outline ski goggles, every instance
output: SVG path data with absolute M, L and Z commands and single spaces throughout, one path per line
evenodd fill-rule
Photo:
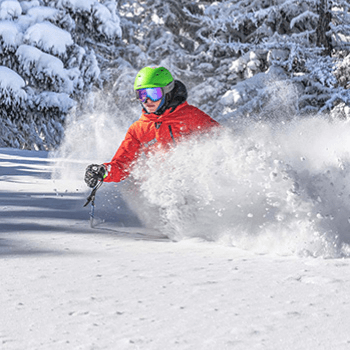
M 136 97 L 138 99 L 143 103 L 149 98 L 150 99 L 154 102 L 156 102 L 163 98 L 168 92 L 172 91 L 175 85 L 174 81 L 171 82 L 171 83 L 164 87 L 156 87 L 139 89 L 135 91 Z
M 136 90 L 136 96 L 143 104 L 148 98 L 155 102 L 159 100 L 162 99 L 163 95 L 163 93 L 162 88 L 158 87 L 154 87 L 156 88 L 147 88 Z

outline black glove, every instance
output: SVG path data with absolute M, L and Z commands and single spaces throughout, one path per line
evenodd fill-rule
M 84 180 L 88 186 L 92 188 L 96 186 L 98 182 L 99 181 L 103 181 L 104 177 L 106 173 L 106 169 L 104 165 L 90 164 L 86 169 Z

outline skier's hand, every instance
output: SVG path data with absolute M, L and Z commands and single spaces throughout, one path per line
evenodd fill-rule
M 104 178 L 106 173 L 106 169 L 104 165 L 91 164 L 86 168 L 84 180 L 88 186 L 92 188 L 96 186 L 98 182 L 99 181 L 103 181 Z

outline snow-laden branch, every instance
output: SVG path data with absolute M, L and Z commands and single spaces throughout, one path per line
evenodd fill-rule
M 25 85 L 25 82 L 22 77 L 12 70 L 4 66 L 0 66 L 0 95 L 4 104 L 7 105 L 18 105 L 22 103 L 27 99 L 27 95 L 24 89 Z
M 298 23 L 306 21 L 310 21 L 310 19 L 315 20 L 313 21 L 318 21 L 319 17 L 319 15 L 314 13 L 311 11 L 306 11 L 295 17 L 293 18 L 290 23 L 290 29 L 294 29 L 292 28 Z

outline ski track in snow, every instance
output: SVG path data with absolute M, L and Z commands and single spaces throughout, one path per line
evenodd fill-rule
M 118 195 L 114 209 L 115 224 L 109 223 L 110 230 L 90 229 L 88 221 L 88 208 L 81 208 L 88 193 L 82 182 L 51 180 L 51 172 L 54 164 L 45 152 L 32 152 L 0 148 L 0 253 L 1 285 L 0 348 L 5 350 L 38 349 L 206 349 L 210 350 L 223 349 L 246 350 L 257 349 L 296 350 L 300 349 L 350 350 L 350 295 L 349 258 L 324 259 L 290 255 L 280 256 L 271 253 L 259 254 L 218 242 L 209 242 L 200 237 L 184 239 L 178 242 L 165 239 L 152 239 L 158 232 L 140 227 L 138 220 Z M 97 200 L 97 214 L 101 215 L 108 210 Z M 101 190 L 100 201 L 105 194 Z

